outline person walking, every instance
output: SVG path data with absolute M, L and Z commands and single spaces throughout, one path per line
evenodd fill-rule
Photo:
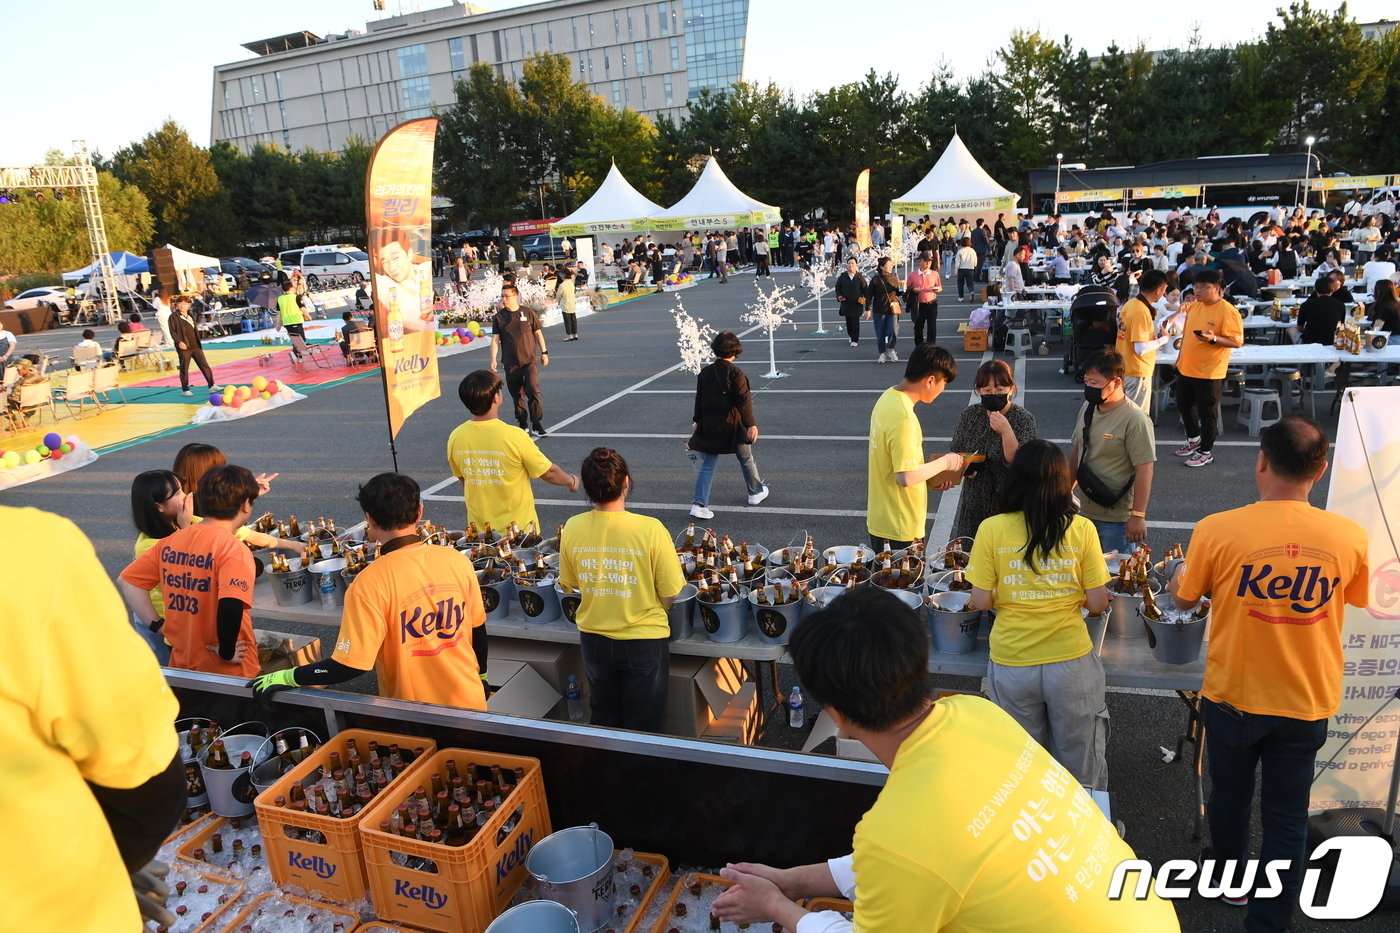
M 1343 673 L 1342 641 L 1345 607 L 1368 605 L 1367 533 L 1356 522 L 1310 505 L 1310 491 L 1327 470 L 1328 438 L 1318 425 L 1297 415 L 1263 428 L 1253 472 L 1260 499 L 1255 504 L 1203 517 L 1192 532 L 1186 556 L 1168 584 L 1176 606 L 1188 611 L 1210 596 L 1210 629 L 1201 702 L 1211 786 L 1207 809 L 1211 846 L 1204 857 L 1240 864 L 1250 856 L 1252 798 L 1258 783 L 1263 840 L 1257 856 L 1262 863 L 1285 862 L 1280 896 L 1232 899 L 1227 902 L 1248 908 L 1244 928 L 1251 931 L 1287 931 L 1304 866 L 1310 789 L 1315 773 L 1315 760 L 1340 705 Z
M 997 611 L 987 672 L 987 696 L 1013 718 L 1084 787 L 1107 789 L 1106 745 L 1108 722 L 1104 670 L 1079 610 L 1084 606 L 1096 614 L 1108 609 L 1107 583 L 1111 580 L 1093 524 L 1073 511 L 1070 465 L 1058 447 L 1050 441 L 1037 439 L 1021 445 L 1010 467 L 999 514 L 985 520 L 976 533 L 965 577 L 972 587 L 972 609 Z
M 979 402 L 964 409 L 952 433 L 951 448 L 961 453 L 982 455 L 986 460 L 969 464 L 964 472 L 961 492 L 953 525 L 953 537 L 973 537 L 982 521 L 999 512 L 1002 490 L 1010 465 L 1021 445 L 1038 437 L 1034 415 L 1015 403 L 1016 387 L 1012 368 L 1005 361 L 993 359 L 980 364 L 974 379 L 974 390 Z
M 836 280 L 835 289 L 840 314 L 844 317 L 849 340 L 852 347 L 858 346 L 860 334 L 860 321 L 862 316 L 869 317 L 866 297 L 868 289 L 868 284 L 864 276 L 859 270 L 859 262 L 854 258 L 849 258 L 846 264 L 846 268 Z
M 966 237 L 961 240 L 961 245 L 954 257 L 954 268 L 957 280 L 959 300 L 971 300 L 975 289 L 974 279 L 975 273 L 980 264 L 976 253 L 971 244 L 971 239 Z
M 493 319 L 493 333 L 490 349 L 490 372 L 498 373 L 498 359 L 502 359 L 505 369 L 505 384 L 514 404 L 515 419 L 522 430 L 526 430 L 528 414 L 531 434 L 536 437 L 548 436 L 542 424 L 543 408 L 536 360 L 542 366 L 549 366 L 549 355 L 538 317 L 533 310 L 520 306 L 518 288 L 514 285 L 504 285 L 501 290 L 501 308 Z
M 727 259 L 730 253 L 726 238 L 721 234 L 716 234 L 714 242 L 714 261 L 721 283 L 728 283 L 728 272 Z
M 165 302 L 163 290 L 159 288 L 152 288 L 151 301 L 153 306 L 156 319 L 162 334 L 162 346 L 173 347 L 174 341 L 171 330 L 170 322 L 173 312 L 171 307 Z
M 1242 346 L 1244 332 L 1242 319 L 1237 309 L 1225 299 L 1223 281 L 1220 271 L 1207 269 L 1197 273 L 1194 279 L 1195 300 L 1186 307 L 1185 332 L 1176 367 L 1179 375 L 1176 385 L 1176 397 L 1187 439 L 1185 444 L 1174 452 L 1176 456 L 1185 458 L 1185 466 L 1193 468 L 1204 467 L 1213 462 L 1212 451 L 1217 432 L 1217 418 L 1224 378 L 1227 374 L 1231 349 Z
M 576 287 L 577 263 L 573 260 L 568 260 L 564 264 L 557 287 L 556 296 L 562 314 L 566 342 L 578 340 L 576 309 Z
M 917 269 L 910 273 L 906 286 L 911 297 L 914 346 L 922 345 L 925 341 L 925 329 L 928 342 L 937 343 L 938 296 L 942 289 L 941 275 L 933 267 L 933 252 L 920 256 Z
M 1154 426 L 1147 413 L 1126 397 L 1123 357 L 1113 350 L 1099 350 L 1085 360 L 1083 401 L 1072 432 L 1072 468 L 1081 501 L 1080 514 L 1089 519 L 1097 531 L 1103 553 L 1127 554 L 1147 538 L 1146 520 L 1156 461 Z
M 724 331 L 714 337 L 710 346 L 717 360 L 702 369 L 698 376 L 694 406 L 693 433 L 687 445 L 693 459 L 698 457 L 697 472 L 691 515 L 704 520 L 712 519 L 715 515 L 708 505 L 716 463 L 720 455 L 733 453 L 737 458 L 744 476 L 749 505 L 757 505 L 767 498 L 769 491 L 760 476 L 752 454 L 752 445 L 758 441 L 759 432 L 753 413 L 748 377 L 734 365 L 734 360 L 742 351 L 742 343 L 732 332 Z
M 183 395 L 188 397 L 194 395 L 190 388 L 189 369 L 192 361 L 197 365 L 211 392 L 219 389 L 214 380 L 214 376 L 205 356 L 197 324 L 191 310 L 192 302 L 188 296 L 180 296 L 175 301 L 174 311 L 169 321 L 170 332 L 177 352 L 180 383 Z
M 872 317 L 879 355 L 877 362 L 898 362 L 898 356 L 895 350 L 895 317 L 902 310 L 899 301 L 899 296 L 902 289 L 901 284 L 893 272 L 893 261 L 888 257 L 883 257 L 878 262 L 876 273 L 869 283 L 866 303 L 867 311 Z
M 626 461 L 615 450 L 595 447 L 581 465 L 582 485 L 594 509 L 568 519 L 560 538 L 559 584 L 581 594 L 576 620 L 589 690 L 591 724 L 654 732 L 661 731 L 666 718 L 670 628 L 666 611 L 686 584 L 668 530 L 656 519 L 627 511 L 626 498 L 633 487 Z
M 769 269 L 770 250 L 768 241 L 766 236 L 760 234 L 753 238 L 752 249 L 755 259 L 755 276 L 771 276 Z

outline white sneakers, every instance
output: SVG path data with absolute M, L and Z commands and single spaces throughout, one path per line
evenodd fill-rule
M 705 520 L 713 519 L 714 515 L 712 511 L 704 506 L 697 504 L 693 504 L 690 510 L 690 516 Z
M 765 483 L 757 494 L 747 496 L 747 502 L 749 506 L 758 505 L 768 497 L 769 493 L 769 489 Z

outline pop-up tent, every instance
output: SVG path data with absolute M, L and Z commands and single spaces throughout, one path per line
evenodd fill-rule
M 205 270 L 212 267 L 218 272 L 219 259 L 191 252 L 168 244 L 153 251 L 161 276 L 167 275 L 165 271 L 159 269 L 167 254 L 174 267 L 178 291 L 196 291 L 204 287 Z
M 555 237 L 623 233 L 650 229 L 648 218 L 663 209 L 639 192 L 627 181 L 614 162 L 605 179 L 595 192 L 580 208 L 550 226 L 550 233 Z
M 924 178 L 909 191 L 891 203 L 890 213 L 910 216 L 974 214 L 986 211 L 1013 210 L 1020 197 L 998 184 L 977 162 L 959 136 L 955 133 L 937 162 Z
M 115 251 L 108 254 L 108 259 L 111 264 L 113 272 L 120 276 L 132 276 L 146 273 L 150 270 L 147 260 L 143 257 L 124 251 Z M 69 272 L 62 273 L 61 277 L 63 281 L 77 281 L 96 274 L 98 263 L 94 262 L 82 268 Z
M 653 214 L 650 219 L 652 230 L 732 230 L 740 227 L 763 226 L 782 222 L 779 208 L 760 202 L 741 191 L 723 173 L 715 159 L 711 156 L 688 194 L 670 208 Z

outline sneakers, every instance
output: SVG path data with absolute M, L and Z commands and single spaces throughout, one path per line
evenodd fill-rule
M 213 392 L 217 392 L 222 391 L 222 385 L 214 384 L 209 386 L 209 391 Z
M 858 346 L 858 342 L 856 341 L 850 341 L 850 346 L 852 347 L 856 347 Z
M 889 362 L 888 355 L 888 351 L 883 351 L 885 352 L 881 352 L 877 359 L 877 363 L 884 363 Z
M 531 428 L 530 433 L 533 437 L 540 438 L 544 438 L 549 435 L 542 425 L 536 424 Z
M 1213 462 L 1213 457 L 1211 451 L 1197 450 L 1186 459 L 1184 465 L 1193 468 L 1203 467 Z
M 768 497 L 769 493 L 769 489 L 765 483 L 758 493 L 748 496 L 747 501 L 749 506 L 758 505 Z
M 896 352 L 892 349 L 888 351 L 889 362 L 899 362 L 899 358 Z
M 690 516 L 704 520 L 708 520 L 714 518 L 714 513 L 704 506 L 697 504 L 693 504 L 690 510 Z
M 1198 450 L 1200 442 L 1199 438 L 1194 440 L 1190 439 L 1180 448 L 1173 452 L 1177 457 L 1190 457 Z
M 193 397 L 193 392 L 188 389 L 182 390 L 182 395 L 188 397 Z
M 1234 907 L 1247 907 L 1249 902 L 1249 895 L 1234 895 L 1220 894 L 1215 899 L 1224 904 Z M 1203 880 L 1213 881 L 1214 879 L 1204 879 L 1205 868 L 1204 863 L 1215 859 L 1214 853 L 1210 847 L 1204 847 L 1198 855 L 1196 864 L 1201 868 L 1203 875 Z

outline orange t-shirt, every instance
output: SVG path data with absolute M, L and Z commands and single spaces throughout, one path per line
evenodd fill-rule
M 1311 721 L 1331 717 L 1339 709 L 1343 668 L 1342 631 L 1345 604 L 1366 606 L 1368 586 L 1367 533 L 1353 521 L 1299 501 L 1273 499 L 1205 517 L 1193 531 L 1178 594 L 1188 600 L 1210 593 L 1212 608 L 1203 695 L 1245 712 Z
M 158 585 L 163 589 L 166 621 L 161 633 L 172 647 L 170 667 L 249 678 L 258 675 L 260 667 L 250 613 L 256 565 L 250 552 L 231 532 L 205 523 L 198 523 L 169 535 L 132 562 L 119 576 L 127 582 L 146 590 Z M 236 598 L 245 604 L 238 640 L 248 646 L 242 661 L 225 662 L 210 646 L 218 647 L 217 612 L 220 599 Z
M 1176 368 L 1184 376 L 1203 379 L 1224 379 L 1228 371 L 1231 348 L 1199 339 L 1193 333 L 1197 330 L 1208 330 L 1220 337 L 1242 339 L 1244 331 L 1241 315 L 1232 304 L 1222 298 L 1213 305 L 1207 306 L 1204 302 L 1196 301 L 1187 305 L 1183 339 Z
M 1141 355 L 1136 352 L 1134 344 L 1138 342 L 1150 342 L 1154 340 L 1154 317 L 1152 311 L 1142 299 L 1135 297 L 1123 305 L 1119 312 L 1116 350 L 1123 357 L 1125 376 L 1141 378 L 1152 375 L 1156 354 L 1155 348 Z
M 485 624 L 485 610 L 476 574 L 469 559 L 453 548 L 436 545 L 412 544 L 385 553 L 354 578 L 347 592 L 340 631 L 332 659 L 358 670 L 376 669 L 381 696 L 479 710 L 486 708 L 485 694 L 471 640 L 471 629 Z

